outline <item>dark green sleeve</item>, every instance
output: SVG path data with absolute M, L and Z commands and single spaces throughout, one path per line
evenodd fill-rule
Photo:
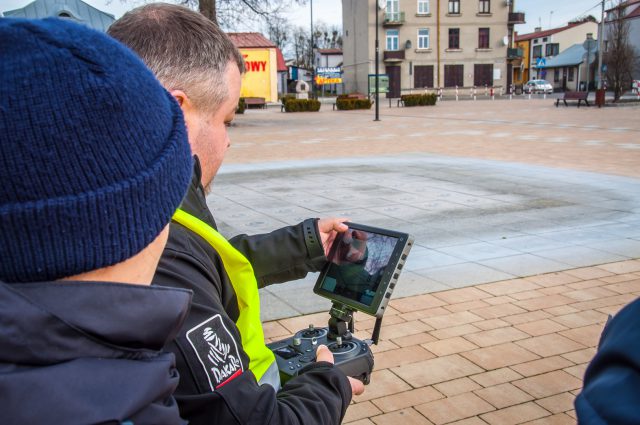
M 230 243 L 244 255 L 252 264 L 260 288 L 274 283 L 280 283 L 305 277 L 307 273 L 321 270 L 327 260 L 322 246 L 316 219 L 308 219 L 298 225 L 285 227 L 266 234 L 250 235 L 242 234 L 229 239 Z

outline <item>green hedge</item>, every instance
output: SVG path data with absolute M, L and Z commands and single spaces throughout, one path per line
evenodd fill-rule
M 373 103 L 373 102 L 367 99 L 358 99 L 340 98 L 336 98 L 336 106 L 338 110 L 343 110 L 366 109 L 370 109 Z
M 315 112 L 319 111 L 321 106 L 320 101 L 311 99 L 287 99 L 284 104 L 286 112 Z
M 428 106 L 435 105 L 437 100 L 437 94 L 410 94 L 408 95 L 402 95 L 401 99 L 404 105 L 408 107 L 413 106 Z
M 236 110 L 236 113 L 239 114 L 244 114 L 246 107 L 245 99 L 243 98 L 239 98 L 238 106 Z
M 283 103 L 281 104 L 286 104 L 287 101 L 296 99 L 296 96 L 293 94 L 285 94 L 287 95 L 280 96 L 280 101 Z

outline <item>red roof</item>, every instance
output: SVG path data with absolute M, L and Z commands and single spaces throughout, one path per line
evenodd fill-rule
M 283 55 L 280 49 L 276 47 L 277 67 L 277 71 L 280 72 L 288 71 Z
M 586 22 L 575 23 L 571 23 L 565 26 L 557 28 L 525 34 L 515 36 L 515 41 L 517 42 L 526 40 L 530 40 L 536 38 L 545 37 L 557 33 L 567 30 L 567 29 L 575 27 L 591 21 L 584 21 Z
M 316 50 L 322 55 L 342 55 L 343 53 L 344 52 L 340 49 L 334 48 L 327 48 L 325 49 L 320 49 Z
M 626 16 L 627 19 L 633 18 L 640 17 L 640 6 L 636 8 L 636 9 Z
M 237 48 L 276 48 L 275 44 L 263 36 L 262 34 L 253 32 L 247 32 L 243 33 L 227 33 Z

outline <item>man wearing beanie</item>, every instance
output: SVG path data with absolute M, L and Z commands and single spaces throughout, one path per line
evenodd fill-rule
M 193 424 L 209 424 L 214 421 L 242 424 L 336 424 L 341 422 L 352 396 L 364 390 L 362 383 L 346 376 L 333 365 L 333 356 L 325 346 L 319 349 L 316 363 L 312 363 L 280 389 L 278 370 L 272 352 L 265 346 L 259 311 L 258 287 L 303 277 L 309 272 L 320 270 L 327 261 L 325 253 L 337 232 L 346 230 L 347 226 L 337 219 L 313 219 L 263 235 L 243 235 L 227 240 L 216 231 L 216 224 L 206 204 L 205 193 L 212 182 L 230 143 L 226 126 L 233 120 L 238 101 L 244 64 L 242 57 L 229 38 L 216 25 L 199 14 L 183 7 L 160 3 L 147 5 L 129 12 L 111 25 L 108 33 L 133 49 L 151 69 L 182 107 L 193 152 L 196 156 L 196 167 L 189 191 L 170 229 L 169 241 L 153 283 L 194 290 L 194 297 L 190 313 L 176 340 L 167 347 L 176 354 L 181 379 L 175 395 L 183 417 Z
M 138 58 L 126 48 L 105 35 L 64 20 L 0 19 L 0 242 L 0 422 L 4 424 L 86 424 L 93 423 L 184 424 L 172 395 L 179 381 L 173 354 L 163 352 L 164 345 L 175 337 L 188 311 L 192 295 L 186 290 L 149 286 L 168 234 L 168 223 L 186 193 L 191 174 L 192 160 L 180 108 Z

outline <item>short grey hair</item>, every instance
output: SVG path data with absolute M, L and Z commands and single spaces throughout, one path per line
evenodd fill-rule
M 227 99 L 228 89 L 224 75 L 230 62 L 234 62 L 242 75 L 245 70 L 242 56 L 229 37 L 214 23 L 199 13 L 178 5 L 162 3 L 153 3 L 133 9 L 112 24 L 107 33 L 129 47 L 141 58 L 167 90 L 183 90 L 197 107 L 207 110 L 215 110 Z

